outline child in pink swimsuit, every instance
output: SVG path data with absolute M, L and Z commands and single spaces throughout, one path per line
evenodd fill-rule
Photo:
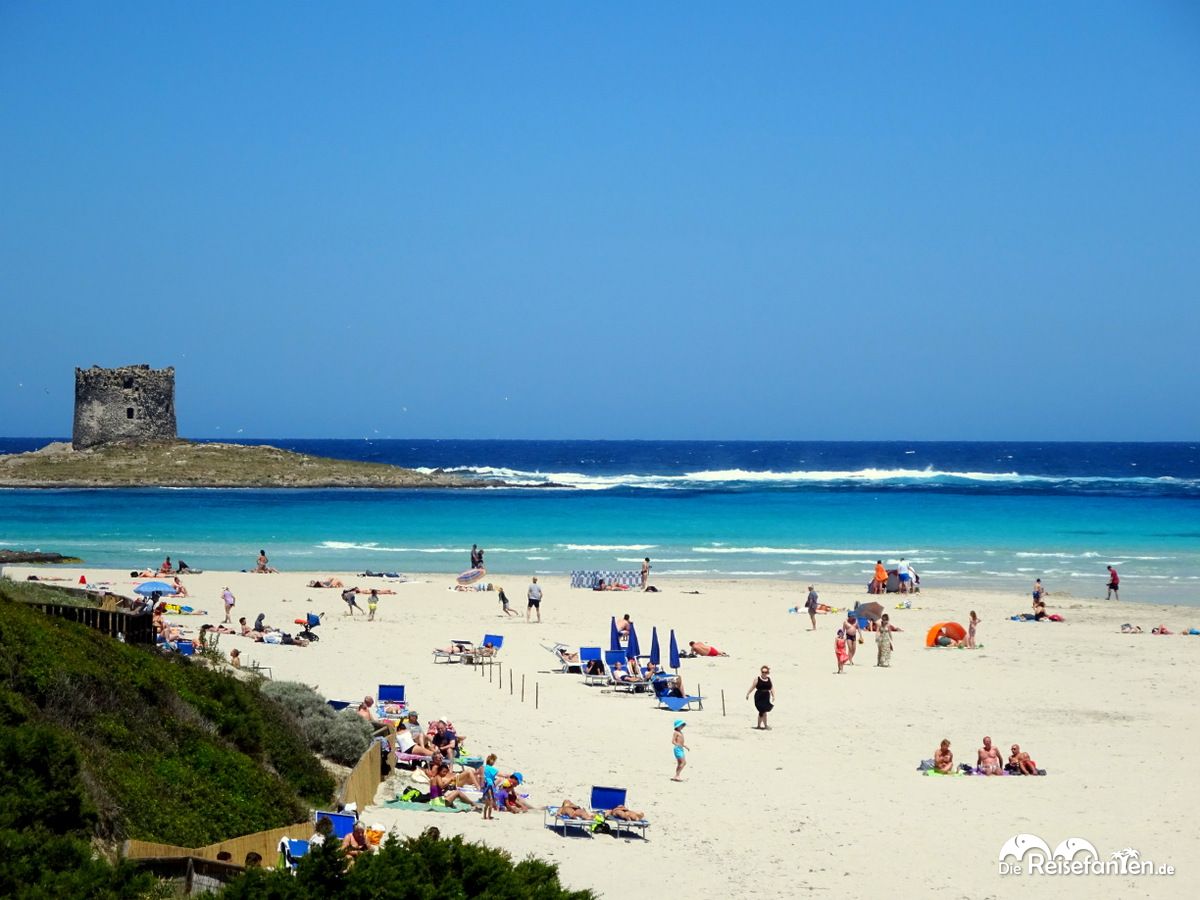
M 846 643 L 845 632 L 840 629 L 836 632 L 835 645 L 835 654 L 838 666 L 837 674 L 843 674 L 844 666 L 849 657 Z

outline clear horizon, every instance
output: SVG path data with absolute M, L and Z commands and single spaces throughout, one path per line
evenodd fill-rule
M 444 435 L 442 439 L 561 440 L 588 433 L 616 440 L 889 440 L 1186 442 L 1200 437 L 1200 319 L 1193 307 L 1200 263 L 1200 11 L 1185 4 L 905 7 L 877 1 L 829 9 L 779 4 L 572 8 L 546 2 L 452 7 L 135 3 L 8 4 L 0 14 L 0 288 L 7 324 L 1 335 L 0 432 L 23 435 L 69 431 L 75 366 L 175 365 L 180 432 L 207 440 L 255 432 L 305 438 Z

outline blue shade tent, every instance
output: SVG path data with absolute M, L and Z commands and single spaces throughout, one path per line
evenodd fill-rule
M 622 650 L 619 633 L 614 615 L 611 620 L 610 643 L 610 650 L 615 653 Z
M 174 595 L 176 592 L 175 588 L 171 585 L 161 581 L 146 582 L 136 587 L 134 591 L 143 596 L 151 596 L 155 591 L 164 596 L 169 595 Z
M 640 656 L 640 648 L 634 625 L 631 621 L 628 633 L 628 638 L 626 658 Z
M 669 645 L 669 665 L 672 670 L 678 670 L 680 667 L 680 659 L 678 647 L 674 630 L 670 630 Z
M 649 661 L 657 667 L 660 666 L 661 661 L 660 654 L 660 649 L 656 625 L 652 630 L 652 639 L 649 657 Z

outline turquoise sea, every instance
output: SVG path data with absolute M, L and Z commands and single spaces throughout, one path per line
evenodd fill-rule
M 566 573 L 573 569 L 637 569 L 643 556 L 651 556 L 655 575 L 685 578 L 759 577 L 821 583 L 865 583 L 876 559 L 912 561 L 926 585 L 1000 586 L 1024 594 L 1034 577 L 1077 596 L 1103 596 L 1107 563 L 1119 567 L 1124 599 L 1200 603 L 1200 453 L 1193 444 L 1120 444 L 393 441 L 294 441 L 271 439 L 269 443 L 328 456 L 382 461 L 526 483 L 551 482 L 559 487 L 417 491 L 343 490 L 0 490 L 0 546 L 81 555 L 89 564 L 127 568 L 156 564 L 167 554 L 198 568 L 246 568 L 262 547 L 280 569 L 457 573 L 466 568 L 470 544 L 479 543 L 494 577 Z M 0 452 L 32 449 L 49 439 L 5 439 Z

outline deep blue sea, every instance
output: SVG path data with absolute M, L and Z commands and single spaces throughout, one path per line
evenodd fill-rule
M 1035 577 L 1077 596 L 1103 596 L 1107 563 L 1119 567 L 1125 599 L 1200 603 L 1200 443 L 1015 443 L 332 440 L 269 439 L 260 442 L 336 458 L 377 461 L 531 484 L 549 480 L 562 487 L 423 491 L 353 490 L 0 490 L 0 546 L 49 550 L 80 556 L 93 565 L 128 567 L 157 564 L 166 553 L 199 568 L 248 568 L 261 547 L 279 568 L 457 573 L 466 567 L 470 544 L 479 543 L 495 576 L 567 572 L 577 568 L 634 569 L 649 555 L 656 575 L 703 578 L 768 577 L 818 583 L 865 583 L 876 559 L 912 561 L 926 585 L 988 585 L 1024 593 Z M 0 439 L 0 453 L 36 449 L 51 439 Z

